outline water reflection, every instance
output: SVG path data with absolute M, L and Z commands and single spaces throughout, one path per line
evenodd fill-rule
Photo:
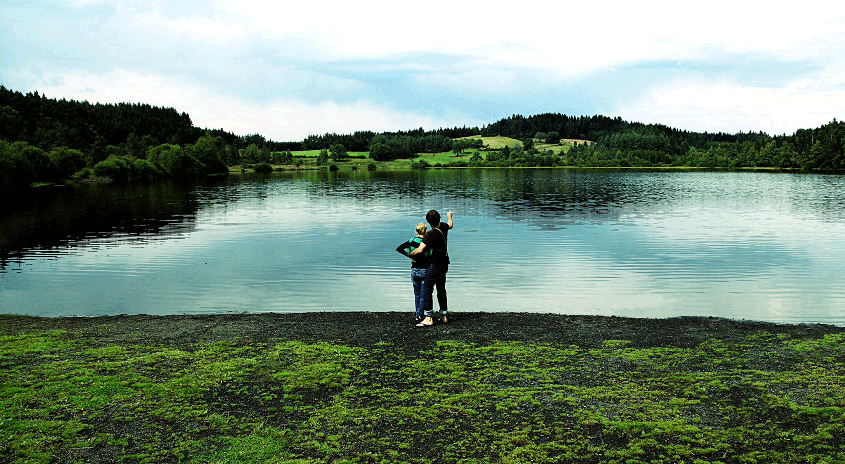
M 845 323 L 845 293 L 839 284 L 845 268 L 845 206 L 842 176 L 788 174 L 550 170 L 464 170 L 415 172 L 286 172 L 263 176 L 231 176 L 220 184 L 186 187 L 163 185 L 122 188 L 96 186 L 64 190 L 3 215 L 0 237 L 6 259 L 0 272 L 0 301 L 9 302 L 2 311 L 48 315 L 81 314 L 218 312 L 224 311 L 407 310 L 412 306 L 407 261 L 393 251 L 396 245 L 409 238 L 429 208 L 456 211 L 456 230 L 450 237 L 450 302 L 457 311 L 532 311 L 631 316 L 708 315 L 790 322 Z
M 6 203 L 0 213 L 0 273 L 7 271 L 15 263 L 19 263 L 26 256 L 38 250 L 53 250 L 58 254 L 69 248 L 122 240 L 137 240 L 179 235 L 190 232 L 194 227 L 197 205 L 186 187 L 172 183 L 164 182 L 149 185 L 143 184 L 125 187 L 91 184 L 68 186 L 47 187 L 34 190 L 28 195 Z

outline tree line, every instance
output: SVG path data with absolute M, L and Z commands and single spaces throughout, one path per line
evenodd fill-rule
M 82 179 L 93 177 L 109 178 L 117 182 L 127 182 L 131 180 L 149 181 L 165 178 L 199 178 L 213 174 L 228 173 L 228 168 L 221 156 L 222 138 L 205 134 L 193 144 L 180 145 L 172 144 L 162 144 L 148 148 L 145 153 L 134 153 L 130 155 L 111 155 L 96 163 L 90 154 L 63 146 L 47 151 L 23 141 L 10 143 L 0 139 L 0 190 L 29 186 L 34 182 L 55 182 L 71 178 Z
M 265 154 L 302 149 L 302 142 L 275 142 L 257 134 L 239 136 L 221 129 L 204 129 L 194 126 L 189 115 L 171 108 L 156 107 L 148 104 L 132 103 L 104 104 L 62 99 L 52 99 L 35 91 L 25 94 L 0 86 L 0 139 L 9 143 L 21 142 L 48 153 L 60 148 L 82 151 L 87 167 L 91 168 L 110 157 L 144 159 L 150 149 L 162 145 L 171 145 L 185 148 L 195 144 L 207 134 L 214 138 L 221 158 L 228 165 L 240 164 L 244 155 L 248 157 L 248 162 L 256 162 Z
M 837 120 L 815 129 L 801 129 L 790 135 L 770 136 L 762 132 L 729 134 L 685 131 L 658 124 L 645 124 L 604 116 L 568 116 L 554 112 L 529 116 L 514 115 L 482 127 L 462 127 L 385 132 L 360 131 L 349 134 L 310 135 L 300 142 L 275 142 L 259 134 L 239 136 L 220 129 L 201 129 L 194 126 L 188 114 L 140 103 L 106 104 L 50 99 L 35 92 L 24 94 L 0 87 L 0 187 L 23 185 L 32 181 L 49 181 L 70 176 L 107 174 L 121 179 L 195 176 L 224 171 L 223 167 L 241 164 L 294 164 L 293 150 L 321 150 L 322 159 L 342 160 L 348 152 L 368 152 L 374 161 L 414 158 L 421 153 L 462 152 L 469 148 L 477 151 L 469 161 L 458 161 L 455 165 L 498 166 L 689 166 L 719 168 L 765 167 L 812 170 L 845 170 L 845 125 Z M 561 138 L 591 140 L 590 144 L 579 144 L 561 155 L 532 147 L 535 139 L 556 145 Z M 524 142 L 502 150 L 485 149 L 478 140 L 465 140 L 467 136 L 506 136 Z
M 551 113 L 527 117 L 515 115 L 484 127 L 481 135 L 501 135 L 519 139 L 527 139 L 543 133 L 555 133 L 564 138 L 592 140 L 591 144 L 578 146 L 557 159 L 561 165 L 590 167 L 597 166 L 641 166 L 645 167 L 668 166 L 682 166 L 720 168 L 738 168 L 761 167 L 789 169 L 845 171 L 845 123 L 835 120 L 816 129 L 800 129 L 791 135 L 770 136 L 761 132 L 729 134 L 685 131 L 658 124 L 644 124 L 603 116 L 585 116 L 575 117 Z M 516 163 L 547 162 L 550 155 L 530 151 L 518 158 Z M 526 155 L 538 155 L 544 159 L 525 160 Z M 494 164 L 503 162 L 494 155 Z

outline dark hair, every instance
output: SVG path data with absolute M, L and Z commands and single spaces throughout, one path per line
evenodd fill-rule
M 434 227 L 439 226 L 441 218 L 439 213 L 435 210 L 431 210 L 427 213 L 426 218 L 427 222 Z

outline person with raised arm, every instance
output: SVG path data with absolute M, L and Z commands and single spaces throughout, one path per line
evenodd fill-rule
M 450 260 L 447 249 L 448 233 L 453 227 L 453 214 L 451 210 L 447 213 L 448 221 L 445 223 L 441 222 L 440 214 L 435 210 L 430 210 L 425 217 L 431 228 L 424 236 L 420 245 L 408 255 L 413 258 L 430 250 L 430 263 L 426 271 L 423 287 L 423 305 L 425 318 L 416 325 L 420 327 L 430 326 L 435 323 L 435 315 L 433 309 L 433 290 L 437 288 L 437 297 L 439 308 L 439 323 L 449 323 L 448 314 L 447 295 L 445 286 Z

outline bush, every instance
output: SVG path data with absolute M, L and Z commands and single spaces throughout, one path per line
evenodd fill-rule
M 125 157 L 112 155 L 105 160 L 98 163 L 94 166 L 93 171 L 96 177 L 108 178 L 118 183 L 127 182 L 130 178 L 131 172 L 131 168 L 130 164 Z
M 202 177 L 207 174 L 207 166 L 202 162 L 190 153 L 194 149 L 186 150 L 177 145 L 165 144 L 155 147 L 151 147 L 147 153 L 147 160 L 153 163 L 157 166 L 165 173 L 175 178 L 193 178 Z
M 271 165 L 267 163 L 258 163 L 253 166 L 254 171 L 258 173 L 271 173 L 273 169 Z
M 427 161 L 423 160 L 419 160 L 418 162 L 412 162 L 411 165 L 411 169 L 414 170 L 423 170 L 428 168 L 431 166 Z
M 15 177 L 23 175 L 19 183 L 21 185 L 28 184 L 35 181 L 49 181 L 61 179 L 61 174 L 46 152 L 25 142 L 16 142 L 11 144 L 6 144 L 2 150 L 6 153 L 5 158 L 8 164 L 10 161 L 16 167 L 10 169 L 15 169 L 18 173 L 11 175 Z
M 213 137 L 207 134 L 198 139 L 195 144 L 187 147 L 189 156 L 191 155 L 205 166 L 208 173 L 228 173 L 228 168 L 222 157 L 222 151 L 220 147 L 224 144 L 223 140 L 219 137 Z
M 279 156 L 279 163 L 284 165 L 288 165 L 293 164 L 293 156 L 291 152 L 289 151 L 283 151 Z
M 53 149 L 48 155 L 52 163 L 56 167 L 63 178 L 69 178 L 86 166 L 85 157 L 82 152 L 64 147 L 59 147 Z
M 87 167 L 80 170 L 72 175 L 72 179 L 77 180 L 79 180 L 90 179 L 94 174 L 92 169 Z
M 134 157 L 129 159 L 131 169 L 130 176 L 133 179 L 148 181 L 150 181 L 165 177 L 164 173 L 153 163 L 145 159 L 139 159 Z
M 324 150 L 321 150 L 316 159 L 316 164 L 320 166 L 324 165 L 328 163 L 329 155 L 327 150 L 323 149 Z
M 374 163 L 369 163 L 367 167 L 368 171 L 373 171 L 377 170 L 377 165 Z
M 374 143 L 370 148 L 370 155 L 371 159 L 378 161 L 384 161 L 392 159 L 392 155 L 390 147 L 388 145 L 381 143 Z
M 31 163 L 12 147 L 17 144 L 10 145 L 3 141 L 0 141 L 0 190 L 29 186 L 35 179 L 35 170 Z
M 329 171 L 338 171 L 339 169 L 337 165 L 333 164 L 332 164 L 328 167 Z
M 35 173 L 35 181 L 49 181 L 59 179 L 61 176 L 58 169 L 50 159 L 47 153 L 39 148 L 31 146 L 23 142 L 12 144 L 13 148 L 17 146 L 21 149 L 20 154 L 33 166 Z
M 93 174 L 97 177 L 102 177 L 109 178 L 116 182 L 122 183 L 131 180 L 151 181 L 168 176 L 159 167 L 148 160 L 136 158 L 132 156 L 115 156 L 113 155 L 93 167 Z

